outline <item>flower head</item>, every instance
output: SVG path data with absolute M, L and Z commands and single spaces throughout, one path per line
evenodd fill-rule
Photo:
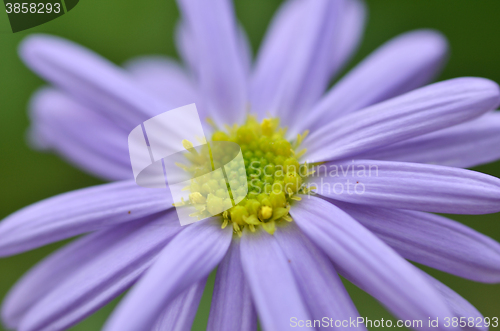
M 187 69 L 168 59 L 147 57 L 127 63 L 124 70 L 81 47 L 56 37 L 41 35 L 27 37 L 19 51 L 26 64 L 54 86 L 37 91 L 31 102 L 32 140 L 39 147 L 53 149 L 74 164 L 98 176 L 115 182 L 64 194 L 22 209 L 0 223 L 0 255 L 7 256 L 88 232 L 35 267 L 11 290 L 2 307 L 2 319 L 8 327 L 25 331 L 67 329 L 132 286 L 104 328 L 109 331 L 189 329 L 209 272 L 218 266 L 208 330 L 256 330 L 257 314 L 264 330 L 285 330 L 298 321 L 319 320 L 326 316 L 341 321 L 359 317 L 337 273 L 371 294 L 401 320 L 422 320 L 426 330 L 428 318 L 481 317 L 480 313 L 459 295 L 411 264 L 407 259 L 475 281 L 500 282 L 500 245 L 482 234 L 435 213 L 480 214 L 500 211 L 500 179 L 462 168 L 499 159 L 500 117 L 494 110 L 500 104 L 500 91 L 496 83 L 480 78 L 460 78 L 428 85 L 443 63 L 447 45 L 440 33 L 424 30 L 403 34 L 382 46 L 325 93 L 328 83 L 354 50 L 363 29 L 364 5 L 356 0 L 291 0 L 284 4 L 273 21 L 252 69 L 246 40 L 233 15 L 230 0 L 178 0 L 183 17 L 176 38 Z M 245 168 L 233 172 L 249 181 L 249 191 L 237 206 L 203 221 L 182 228 L 171 205 L 175 203 L 165 190 L 138 187 L 133 180 L 127 148 L 127 135 L 133 127 L 166 110 L 194 102 L 213 123 L 212 140 L 238 142 L 243 152 Z M 189 185 L 189 202 L 215 212 L 224 203 L 216 177 Z M 362 322 L 354 328 L 365 330 Z

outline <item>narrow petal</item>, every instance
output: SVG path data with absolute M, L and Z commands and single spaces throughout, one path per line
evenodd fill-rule
M 276 231 L 275 236 L 280 246 L 285 254 L 292 269 L 299 288 L 310 312 L 311 316 L 314 320 L 321 320 L 326 316 L 335 320 L 348 320 L 357 318 L 359 314 L 348 294 L 331 262 L 325 254 L 320 250 L 305 236 L 300 231 L 294 223 L 292 223 L 285 227 L 281 227 Z M 367 329 L 361 324 L 356 327 L 350 327 L 345 329 L 363 330 Z M 330 329 L 330 327 L 318 326 L 318 329 Z
M 0 256 L 6 256 L 15 254 L 45 245 L 49 243 L 72 237 L 84 233 L 101 229 L 111 225 L 131 221 L 164 210 L 171 208 L 172 204 L 171 198 L 166 189 L 141 188 L 134 181 L 124 181 L 115 183 L 96 186 L 62 194 L 42 201 L 22 209 L 12 214 L 0 222 Z
M 257 315 L 253 304 L 249 287 L 244 277 L 241 264 L 240 251 L 240 240 L 235 238 L 232 242 L 230 247 L 226 255 L 218 267 L 208 322 L 207 331 L 253 331 L 257 330 Z
M 447 41 L 440 33 L 430 30 L 420 30 L 403 34 L 391 40 L 379 48 L 352 70 L 333 87 L 317 106 L 307 112 L 307 120 L 297 122 L 301 125 L 299 132 L 308 129 L 313 130 L 326 124 L 346 114 L 399 95 L 429 83 L 436 75 L 441 68 L 447 55 Z
M 24 39 L 19 49 L 20 57 L 29 68 L 51 83 L 72 96 L 81 103 L 99 111 L 104 115 L 115 121 L 127 129 L 131 129 L 145 120 L 155 115 L 168 110 L 160 101 L 140 87 L 126 72 L 112 63 L 87 49 L 62 38 L 48 35 L 36 34 Z
M 269 111 L 273 115 L 279 115 L 286 126 L 296 110 L 308 107 L 317 101 L 326 88 L 335 66 L 332 62 L 332 57 L 336 60 L 332 52 L 340 39 L 339 34 L 341 30 L 341 16 L 346 1 L 340 0 L 295 0 L 285 2 L 273 21 L 257 58 L 254 75 L 251 82 L 250 99 L 252 110 L 262 115 Z
M 488 237 L 464 225 L 444 217 L 428 213 L 406 210 L 401 210 L 367 206 L 363 206 L 345 203 L 334 203 L 375 234 L 405 258 L 458 276 L 480 282 L 495 283 L 500 282 L 500 244 Z
M 54 150 L 68 161 L 80 168 L 90 173 L 107 180 L 120 180 L 133 178 L 127 143 L 128 132 L 108 119 L 78 103 L 68 95 L 55 89 L 43 88 L 34 95 L 30 102 L 30 115 L 32 122 L 32 126 L 30 130 L 31 140 L 38 147 Z
M 196 314 L 203 292 L 206 282 L 206 278 L 193 285 L 183 293 L 176 297 L 167 307 L 160 317 L 152 331 L 178 331 L 191 330 L 192 324 Z
M 424 87 L 343 117 L 324 126 L 310 135 L 305 142 L 308 152 L 305 157 L 311 162 L 316 162 L 337 159 L 348 158 L 376 148 L 380 148 L 388 145 L 471 120 L 497 107 L 500 101 L 500 91 L 498 85 L 490 80 L 479 78 L 459 78 L 437 83 Z
M 370 151 L 360 156 L 363 158 L 424 163 L 458 167 L 463 168 L 468 168 L 492 162 L 500 159 L 500 150 L 498 147 L 500 144 L 500 113 L 496 112 L 491 112 L 485 114 L 477 119 L 461 124 L 401 142 L 376 150 Z
M 463 330 L 477 330 L 486 331 L 489 329 L 483 323 L 484 319 L 481 313 L 471 304 L 465 299 L 448 287 L 432 277 L 426 274 L 425 274 L 427 278 L 441 294 L 447 303 L 453 313 L 453 317 L 454 316 L 458 318 L 459 324 L 464 325 L 462 321 L 466 321 L 466 326 L 461 329 Z M 470 319 L 474 319 L 472 324 Z
M 190 73 L 195 77 L 199 77 L 199 69 L 200 63 L 199 54 L 197 50 L 197 45 L 192 32 L 185 21 L 181 20 L 176 27 L 175 38 L 176 46 L 184 63 L 187 67 Z M 248 77 L 250 73 L 252 65 L 252 53 L 251 46 L 244 28 L 240 25 L 238 25 L 238 31 L 237 35 L 238 39 L 239 52 L 246 76 Z
M 91 314 L 112 300 L 126 289 L 152 265 L 157 255 L 168 242 L 173 237 L 182 229 L 177 222 L 177 216 L 174 211 L 151 218 L 145 223 L 124 225 L 123 229 L 114 227 L 92 236 L 83 245 L 78 243 L 76 248 L 71 246 L 42 263 L 22 280 L 10 297 L 10 304 L 20 312 L 19 308 L 29 309 L 21 318 L 19 329 L 26 331 L 52 331 L 65 330 Z M 93 243 L 102 248 L 98 253 L 93 246 Z M 89 255 L 89 251 L 93 251 L 94 255 Z M 57 270 L 62 274 L 56 275 Z
M 199 97 L 196 84 L 193 79 L 177 61 L 166 57 L 158 56 L 142 56 L 128 61 L 124 65 L 125 69 L 131 74 L 134 80 L 147 90 L 154 93 L 156 97 L 160 98 L 168 107 L 169 110 L 193 103 L 197 103 Z
M 346 0 L 342 12 L 340 19 L 340 25 L 338 29 L 338 38 L 333 46 L 331 50 L 331 59 L 329 72 L 333 75 L 337 73 L 348 61 L 357 48 L 362 38 L 366 20 L 366 6 L 364 0 Z
M 196 46 L 198 69 L 198 81 L 201 92 L 206 103 L 215 119 L 224 123 L 234 123 L 243 120 L 246 108 L 247 98 L 247 80 L 244 59 L 241 55 L 238 29 L 235 19 L 231 1 L 227 0 L 217 0 L 209 2 L 202 0 L 177 0 L 186 24 Z
M 139 228 L 144 223 L 139 220 L 105 230 L 100 231 L 90 234 L 67 245 L 54 253 L 34 267 L 18 281 L 10 291 L 3 303 L 2 310 L 2 319 L 8 327 L 13 328 L 17 327 L 22 317 L 38 302 L 62 282 L 67 279 L 79 269 L 97 256 L 101 251 L 105 251 L 109 247 L 116 245 L 119 241 L 128 236 Z
M 156 262 L 120 304 L 106 324 L 103 330 L 110 331 L 116 330 L 123 331 L 150 330 L 154 325 L 155 321 L 159 318 L 165 306 L 172 302 L 178 295 L 207 276 L 210 272 L 223 258 L 230 244 L 232 233 L 231 228 L 221 229 L 219 219 L 212 218 L 188 226 L 170 242 L 160 254 Z
M 442 297 L 423 275 L 421 272 L 401 257 L 382 241 L 340 209 L 326 201 L 315 197 L 310 197 L 294 204 L 290 213 L 302 231 L 330 257 L 340 272 L 362 289 L 374 297 L 399 318 L 412 320 L 417 319 L 424 321 L 437 318 L 441 320 L 452 315 Z M 423 330 L 447 329 L 442 324 L 440 328 L 429 328 L 424 324 Z
M 241 241 L 241 261 L 245 277 L 249 284 L 253 299 L 259 316 L 259 320 L 264 330 L 288 330 L 293 324 L 299 320 L 305 321 L 310 319 L 307 309 L 294 278 L 292 270 L 282 250 L 274 237 L 261 230 L 256 233 L 252 233 L 248 231 L 244 231 Z M 306 330 L 314 330 L 313 328 L 305 327 Z
M 500 179 L 478 172 L 450 167 L 403 162 L 399 162 L 364 160 L 353 160 L 335 163 L 327 163 L 317 168 L 319 177 L 311 180 L 319 194 L 337 200 L 361 204 L 373 205 L 381 207 L 407 209 L 440 213 L 463 214 L 486 214 L 500 211 Z

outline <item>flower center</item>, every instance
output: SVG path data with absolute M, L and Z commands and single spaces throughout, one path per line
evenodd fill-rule
M 279 120 L 275 118 L 265 119 L 259 123 L 254 116 L 248 116 L 246 122 L 240 126 L 226 127 L 226 130 L 217 130 L 212 136 L 212 142 L 229 142 L 238 144 L 241 149 L 244 164 L 234 161 L 225 166 L 225 172 L 213 172 L 192 181 L 189 190 L 190 203 L 199 206 L 200 214 L 208 212 L 212 215 L 220 215 L 223 229 L 230 224 L 239 236 L 245 226 L 252 232 L 259 226 L 272 235 L 278 224 L 292 221 L 289 212 L 291 203 L 295 200 L 300 200 L 296 193 L 308 194 L 311 188 L 306 188 L 305 182 L 307 177 L 313 173 L 308 170 L 307 164 L 300 164 L 299 159 L 305 152 L 305 148 L 298 152 L 301 143 L 308 133 L 299 134 L 293 141 L 288 141 L 285 136 L 286 128 L 279 128 Z M 216 154 L 221 152 L 216 143 L 212 143 L 212 164 Z M 230 186 L 222 176 L 227 176 Z M 186 141 L 185 148 L 189 148 L 190 144 Z

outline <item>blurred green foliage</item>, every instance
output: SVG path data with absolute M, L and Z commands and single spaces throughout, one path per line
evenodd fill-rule
M 25 134 L 29 124 L 26 113 L 27 103 L 32 92 L 45 83 L 24 67 L 17 56 L 17 45 L 26 35 L 38 32 L 55 34 L 75 41 L 97 52 L 118 64 L 132 57 L 147 54 L 161 54 L 177 57 L 172 35 L 179 15 L 174 0 L 150 0 L 146 1 L 124 0 L 82 0 L 70 13 L 43 25 L 20 33 L 0 32 L 0 159 L 0 219 L 20 208 L 56 194 L 100 183 L 100 181 L 80 171 L 53 154 L 43 154 L 29 148 L 26 143 Z M 498 17 L 500 12 L 500 0 L 461 0 L 447 1 L 425 0 L 368 0 L 369 16 L 365 36 L 358 52 L 346 70 L 384 42 L 398 34 L 415 28 L 433 28 L 441 31 L 448 37 L 451 47 L 450 59 L 439 80 L 462 76 L 481 76 L 500 82 L 500 25 Z M 500 316 L 500 286 L 475 283 L 429 269 L 423 268 L 461 294 L 478 308 L 486 316 Z M 275 0 L 236 0 L 236 12 L 250 38 L 254 51 L 258 48 L 271 17 L 281 1 Z M 13 257 L 0 259 L 0 299 L 20 276 L 39 260 L 62 244 L 58 243 Z M 452 216 L 456 219 L 500 241 L 500 222 L 497 214 L 478 216 Z M 350 284 L 346 284 L 362 315 L 374 319 L 391 317 L 375 300 Z M 72 330 L 98 330 L 112 309 L 113 303 L 76 326 Z M 212 286 L 207 286 L 192 330 L 204 330 L 208 316 Z M 500 177 L 500 162 L 482 166 L 476 170 Z M 5 22 L 1 22 L 0 31 L 6 31 Z M 209 284 L 213 283 L 214 275 L 209 278 Z

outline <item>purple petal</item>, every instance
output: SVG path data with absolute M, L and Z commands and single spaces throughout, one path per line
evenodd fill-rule
M 160 317 L 152 331 L 177 331 L 190 330 L 198 308 L 199 303 L 203 293 L 206 282 L 206 278 L 193 285 L 174 299 L 167 307 Z
M 199 64 L 200 66 L 199 54 L 197 50 L 197 45 L 192 32 L 186 22 L 181 20 L 176 27 L 175 38 L 176 45 L 181 57 L 193 76 L 198 77 L 199 73 Z M 242 26 L 239 25 L 237 35 L 240 55 L 245 73 L 248 77 L 250 73 L 252 65 L 252 55 L 251 46 L 246 33 Z
M 308 129 L 316 129 L 346 114 L 363 108 L 412 90 L 428 83 L 434 78 L 441 67 L 447 54 L 447 41 L 440 33 L 430 30 L 421 30 L 403 34 L 391 40 L 379 48 L 352 70 L 333 87 L 317 106 L 307 112 L 307 120 L 298 122 L 300 126 L 299 132 Z
M 64 330 L 93 313 L 116 297 L 131 285 L 154 261 L 157 255 L 170 239 L 182 230 L 178 222 L 175 211 L 149 218 L 153 221 L 134 222 L 91 235 L 54 254 L 24 277 L 11 293 L 5 305 L 4 313 L 17 315 L 21 314 L 19 329 L 26 331 L 49 331 Z
M 249 287 L 244 277 L 241 263 L 240 252 L 240 239 L 233 239 L 232 243 L 226 255 L 218 267 L 217 272 L 211 306 L 207 329 L 209 331 L 252 331 L 257 330 L 257 317 L 255 309 L 253 305 Z
M 405 258 L 458 276 L 476 281 L 491 283 L 500 282 L 500 244 L 488 237 L 464 225 L 444 217 L 432 214 L 414 211 L 390 209 L 357 205 L 345 203 L 334 203 L 375 234 Z
M 427 321 L 429 317 L 443 319 L 452 315 L 441 296 L 422 274 L 419 270 L 406 261 L 374 235 L 337 207 L 324 200 L 314 197 L 310 197 L 294 204 L 291 209 L 291 214 L 302 231 L 328 255 L 336 265 L 338 270 L 351 281 L 378 300 L 399 318 L 412 320 L 417 319 Z M 433 330 L 439 328 L 427 328 L 424 322 L 424 330 Z
M 285 255 L 274 237 L 261 230 L 256 233 L 252 233 L 245 230 L 241 239 L 241 261 L 246 280 L 248 281 L 254 302 L 258 312 L 260 322 L 264 330 L 288 330 L 293 324 L 293 316 L 298 320 L 309 320 L 309 314 L 294 278 L 293 273 Z M 307 330 L 313 330 L 312 328 L 306 327 Z
M 485 114 L 477 119 L 461 124 L 398 143 L 376 150 L 367 152 L 361 156 L 362 158 L 412 162 L 435 164 L 464 168 L 468 168 L 491 162 L 500 159 L 500 150 L 498 147 L 500 144 L 500 113 L 495 112 Z
M 103 329 L 108 331 L 115 330 L 124 331 L 149 330 L 153 327 L 155 322 L 160 316 L 165 306 L 172 302 L 178 295 L 207 276 L 210 272 L 223 258 L 230 244 L 232 233 L 230 226 L 222 231 L 220 221 L 214 217 L 188 226 L 168 244 L 160 254 L 156 262 L 119 305 Z
M 244 59 L 241 55 L 238 29 L 234 15 L 231 0 L 216 0 L 208 2 L 204 0 L 177 0 L 183 16 L 195 45 L 195 50 L 200 55 L 196 58 L 197 64 L 197 69 L 199 87 L 206 103 L 215 119 L 224 123 L 233 123 L 241 121 L 245 114 L 247 99 L 247 79 Z
M 90 234 L 68 245 L 54 253 L 34 267 L 26 274 L 21 278 L 11 290 L 4 301 L 2 308 L 2 319 L 8 327 L 13 328 L 17 327 L 21 319 L 33 305 L 39 301 L 63 281 L 96 257 L 102 251 L 116 244 L 125 237 L 132 233 L 144 223 L 140 221 L 136 221 L 101 231 Z
M 328 163 L 317 167 L 319 177 L 310 180 L 319 194 L 337 200 L 361 204 L 373 205 L 381 207 L 407 209 L 441 213 L 464 214 L 481 214 L 494 213 L 500 211 L 500 179 L 481 173 L 469 170 L 447 167 L 414 163 L 366 160 L 354 160 L 335 163 Z
M 147 90 L 153 93 L 167 105 L 169 109 L 177 108 L 188 104 L 195 103 L 199 97 L 197 87 L 194 81 L 180 65 L 175 61 L 166 57 L 158 56 L 142 56 L 126 62 L 124 65 L 125 69 L 131 73 L 135 81 Z
M 460 324 L 461 318 L 467 322 L 467 327 L 463 327 L 462 330 L 476 330 L 487 331 L 489 327 L 485 327 L 482 322 L 480 324 L 479 321 L 484 321 L 482 314 L 471 304 L 466 300 L 454 291 L 429 275 L 425 274 L 427 278 L 434 286 L 440 293 L 447 303 L 453 313 L 453 316 L 457 317 Z M 469 318 L 473 318 L 474 324 L 473 322 L 474 327 L 469 326 Z M 475 325 L 479 325 L 476 328 Z
M 327 256 L 320 250 L 305 236 L 300 231 L 293 222 L 287 226 L 281 227 L 276 231 L 275 236 L 280 246 L 287 257 L 294 274 L 297 283 L 313 319 L 320 320 L 326 316 L 335 320 L 348 320 L 357 318 L 359 314 L 342 283 L 336 271 Z M 357 327 L 351 329 L 366 330 L 365 326 L 360 325 Z M 317 329 L 329 329 L 329 327 L 320 327 Z
M 84 233 L 101 229 L 107 226 L 127 222 L 164 210 L 171 208 L 172 202 L 170 195 L 166 189 L 141 188 L 132 181 L 125 181 L 110 184 L 106 184 L 66 193 L 47 199 L 24 208 L 12 214 L 0 222 L 0 256 L 6 256 L 15 254 L 45 245 L 49 243 L 72 237 Z
M 23 40 L 19 50 L 20 56 L 27 66 L 45 79 L 72 96 L 78 101 L 92 109 L 98 110 L 127 129 L 131 129 L 145 120 L 169 109 L 151 94 L 143 89 L 124 71 L 112 63 L 87 49 L 62 38 L 48 35 L 39 34 L 29 36 Z
M 341 40 L 343 47 L 352 47 L 345 39 L 341 39 L 342 23 L 346 24 L 341 18 L 345 2 L 338 0 L 296 0 L 285 2 L 273 21 L 258 56 L 250 90 L 250 99 L 252 110 L 262 115 L 269 111 L 273 115 L 286 115 L 281 117 L 285 125 L 289 124 L 296 110 L 309 107 L 317 101 L 326 88 L 334 70 L 338 67 L 339 58 L 332 55 Z M 345 57 L 346 50 L 342 49 L 339 53 L 341 57 Z M 346 33 L 352 34 L 352 30 L 348 29 Z
M 120 180 L 133 178 L 128 151 L 127 141 L 128 133 L 108 119 L 78 103 L 68 95 L 54 89 L 44 88 L 36 93 L 31 99 L 30 106 L 32 125 L 30 134 L 31 141 L 36 145 L 45 149 L 53 149 L 67 160 L 78 167 L 101 178 L 109 180 Z
M 340 19 L 341 20 L 338 32 L 338 38 L 333 46 L 331 50 L 330 71 L 332 75 L 339 71 L 349 59 L 356 49 L 361 40 L 364 30 L 366 18 L 366 7 L 364 1 L 360 0 L 349 0 L 344 1 L 344 5 Z
M 500 99 L 500 93 L 498 85 L 490 80 L 479 78 L 459 78 L 437 83 L 424 87 L 343 117 L 324 126 L 310 135 L 305 142 L 308 149 L 306 157 L 309 161 L 314 162 L 336 159 L 348 158 L 373 149 L 389 145 L 404 140 L 471 120 L 498 106 Z

